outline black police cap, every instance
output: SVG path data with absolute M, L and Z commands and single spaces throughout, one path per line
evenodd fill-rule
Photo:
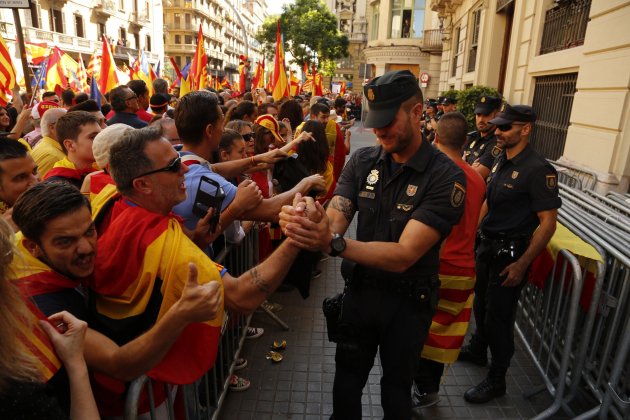
M 497 117 L 488 122 L 495 125 L 508 124 L 514 122 L 535 122 L 537 117 L 532 107 L 527 105 L 517 105 L 511 106 L 505 103 Z
M 481 114 L 486 115 L 500 108 L 502 103 L 502 99 L 498 97 L 486 95 L 481 95 L 478 99 L 474 111 L 475 114 Z
M 441 103 L 443 105 L 457 104 L 457 99 L 455 98 L 448 97 L 444 97 L 444 98 Z
M 392 122 L 402 103 L 419 92 L 420 90 L 416 77 L 408 70 L 389 72 L 370 81 L 364 88 L 364 94 L 367 99 L 369 106 L 369 111 L 363 126 L 369 128 L 381 128 L 387 126 Z

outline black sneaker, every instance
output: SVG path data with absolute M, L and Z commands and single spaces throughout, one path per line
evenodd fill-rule
M 462 347 L 457 360 L 459 361 L 463 361 L 472 363 L 482 367 L 486 366 L 488 362 L 486 354 L 480 354 L 472 350 L 472 346 L 469 344 Z
M 490 401 L 497 397 L 504 395 L 506 391 L 505 379 L 491 378 L 488 377 L 477 385 L 467 390 L 464 395 L 465 400 L 471 403 L 485 403 Z
M 439 394 L 437 392 L 431 393 L 420 393 L 415 390 L 412 399 L 412 407 L 415 409 L 426 408 L 437 404 L 440 400 Z

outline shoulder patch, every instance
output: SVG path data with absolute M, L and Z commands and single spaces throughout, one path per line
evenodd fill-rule
M 557 176 L 553 174 L 551 175 L 546 175 L 546 185 L 548 189 L 555 189 L 557 186 Z
M 502 151 L 502 149 L 500 147 L 496 146 L 494 146 L 491 152 L 491 155 L 496 158 Z
M 466 190 L 464 186 L 457 182 L 455 182 L 453 188 L 450 199 L 451 206 L 456 208 L 461 206 L 464 203 Z

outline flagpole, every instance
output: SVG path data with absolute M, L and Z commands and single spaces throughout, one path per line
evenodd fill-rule
M 12 9 L 17 35 L 17 43 L 19 47 L 19 51 L 22 64 L 27 94 L 28 94 L 32 97 L 32 92 L 30 84 L 30 76 L 28 67 L 27 60 L 24 37 L 19 12 L 17 8 Z
M 32 92 L 28 107 L 31 107 L 39 89 L 40 88 L 41 80 L 44 74 L 47 67 L 48 60 L 51 54 L 52 50 L 52 48 L 50 48 L 47 56 L 43 63 L 47 65 L 46 66 L 42 72 L 40 68 L 40 71 L 38 77 L 36 81 L 35 91 L 33 92 Z M 30 83 L 28 85 L 30 88 Z

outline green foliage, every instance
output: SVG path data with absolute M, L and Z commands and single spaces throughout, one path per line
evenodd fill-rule
M 349 39 L 339 31 L 336 17 L 321 0 L 296 0 L 294 4 L 284 5 L 282 14 L 278 16 L 271 16 L 266 19 L 255 38 L 261 43 L 266 57 L 271 60 L 275 53 L 276 31 L 276 22 L 280 18 L 281 30 L 284 36 L 285 48 L 293 57 L 292 63 L 302 66 L 303 62 L 312 63 L 316 54 L 318 58 L 318 67 L 322 66 L 324 61 L 340 59 L 348 56 Z
M 502 97 L 498 90 L 494 88 L 485 86 L 474 86 L 470 88 L 461 91 L 453 90 L 446 91 L 441 94 L 442 96 L 453 97 L 457 98 L 457 110 L 463 114 L 466 118 L 470 131 L 476 130 L 474 109 L 478 98 L 482 95 L 487 95 L 491 96 Z

